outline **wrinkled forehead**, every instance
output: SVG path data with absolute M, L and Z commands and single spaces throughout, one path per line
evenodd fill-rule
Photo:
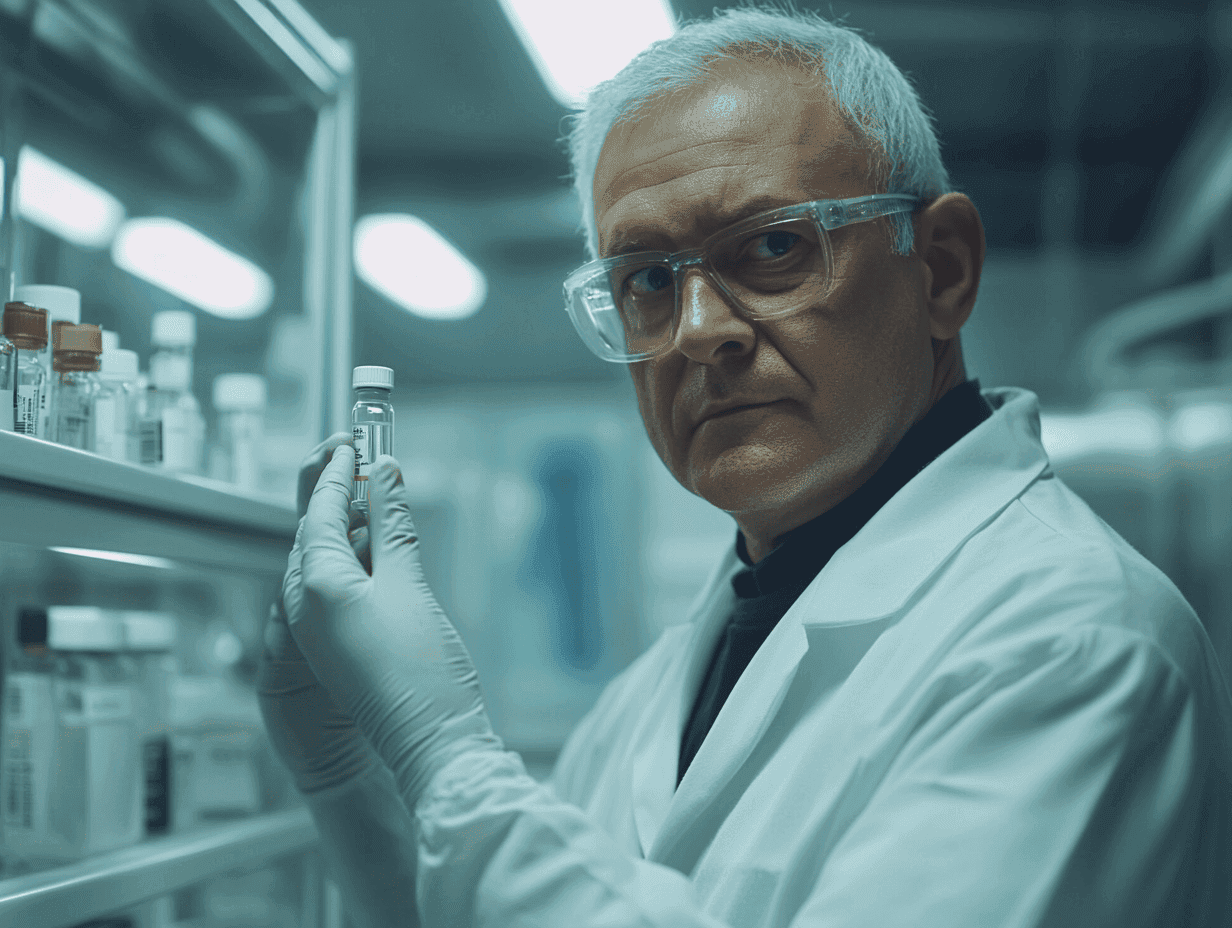
M 816 179 L 867 174 L 867 160 L 832 101 L 823 81 L 796 65 L 761 61 L 722 61 L 713 66 L 703 82 L 654 98 L 642 105 L 633 117 L 614 126 L 603 143 L 593 179 L 595 219 L 600 225 L 604 214 L 628 195 L 731 160 L 755 160 L 764 153 L 767 173 L 817 175 Z

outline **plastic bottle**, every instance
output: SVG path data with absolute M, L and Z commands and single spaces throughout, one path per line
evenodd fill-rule
M 45 371 L 47 383 L 53 385 L 55 378 L 53 368 L 54 333 L 57 323 L 81 324 L 81 297 L 77 290 L 65 286 L 33 284 L 15 287 L 14 300 L 23 302 L 31 306 L 42 308 L 47 311 L 48 344 L 40 359 Z M 50 433 L 50 412 L 51 394 L 49 389 L 41 394 L 40 421 L 37 433 L 38 437 L 47 437 Z
M 249 491 L 255 491 L 259 484 L 261 458 L 260 449 L 263 430 L 267 391 L 265 379 L 253 374 L 234 373 L 221 375 L 215 379 L 213 387 L 213 404 L 218 413 L 218 436 L 212 470 L 214 476 Z
M 188 311 L 163 311 L 153 315 L 152 338 L 156 351 L 150 361 L 150 382 L 153 389 L 146 392 L 138 430 L 140 463 L 178 473 L 201 474 L 204 424 L 199 404 L 192 392 L 193 359 L 192 352 L 195 342 L 195 317 Z
M 5 336 L 16 348 L 16 365 L 13 373 L 14 387 L 13 408 L 14 432 L 38 437 L 46 437 L 42 419 L 43 398 L 48 391 L 48 376 L 41 362 L 48 337 L 48 315 L 46 310 L 20 302 L 11 302 L 5 305 L 3 327 Z
M 147 835 L 159 835 L 168 832 L 171 820 L 170 745 L 170 692 L 178 668 L 173 653 L 176 640 L 176 626 L 173 618 L 165 613 L 125 612 L 119 615 L 124 627 L 127 656 L 134 666 L 134 677 L 138 683 L 135 715 L 142 765 L 143 788 L 144 830 Z
M 94 453 L 119 461 L 130 461 L 134 460 L 135 442 L 133 425 L 137 404 L 138 357 L 134 351 L 123 349 L 103 350 L 99 374 L 100 386 L 94 409 Z
M 374 366 L 360 366 L 353 369 L 353 384 L 356 400 L 352 413 L 352 429 L 355 454 L 354 486 L 351 507 L 366 515 L 368 511 L 368 482 L 371 466 L 380 454 L 392 454 L 393 442 L 394 413 L 390 400 L 394 382 L 394 371 L 388 367 Z
M 55 374 L 52 387 L 50 439 L 64 445 L 86 451 L 94 451 L 94 405 L 101 387 L 98 373 L 102 348 L 100 327 L 89 324 L 75 325 L 59 322 L 53 329 L 53 370 Z

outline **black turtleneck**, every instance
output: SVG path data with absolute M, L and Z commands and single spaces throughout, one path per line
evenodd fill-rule
M 719 638 L 682 737 L 678 769 L 678 785 L 739 678 L 771 630 L 838 549 L 851 540 L 886 502 L 937 457 L 991 415 L 991 408 L 981 395 L 978 380 L 969 380 L 951 389 L 907 432 L 881 467 L 854 493 L 828 511 L 781 536 L 776 545 L 757 565 L 751 562 L 742 532 L 737 531 L 736 550 L 746 568 L 733 575 L 731 582 L 737 599 L 724 634 Z

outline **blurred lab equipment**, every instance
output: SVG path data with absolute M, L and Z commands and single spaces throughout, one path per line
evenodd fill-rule
M 213 405 L 218 415 L 217 441 L 211 451 L 211 475 L 248 491 L 255 491 L 260 484 L 262 439 L 264 434 L 264 414 L 267 396 L 266 379 L 254 374 L 230 373 L 216 377 L 213 386 Z
M 169 310 L 155 314 L 152 323 L 152 342 L 156 350 L 150 361 L 150 388 L 143 399 L 138 428 L 140 463 L 176 473 L 199 474 L 201 470 L 204 433 L 204 422 L 198 401 L 192 392 L 193 374 L 193 349 L 196 339 L 196 319 L 190 311 Z

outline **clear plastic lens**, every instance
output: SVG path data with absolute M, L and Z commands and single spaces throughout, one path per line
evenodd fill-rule
M 710 277 L 732 303 L 753 318 L 774 318 L 819 301 L 828 286 L 826 248 L 813 221 L 802 219 L 739 232 L 711 242 L 704 261 Z M 665 260 L 621 263 L 614 267 L 601 267 L 575 291 L 582 317 L 592 325 L 599 342 L 598 353 L 637 357 L 657 353 L 672 337 L 679 273 Z

